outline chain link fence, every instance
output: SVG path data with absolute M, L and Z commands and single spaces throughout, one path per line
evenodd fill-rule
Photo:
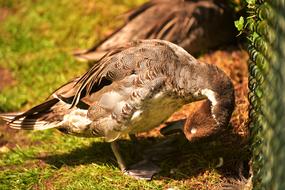
M 250 15 L 247 19 L 247 27 L 250 32 L 248 38 L 250 42 L 248 48 L 250 56 L 249 65 L 250 76 L 249 77 L 249 84 L 250 92 L 249 96 L 250 104 L 250 118 L 251 142 L 253 161 L 253 188 L 259 190 L 259 189 L 272 190 L 278 189 L 285 190 L 285 84 L 284 80 L 285 76 L 285 0 L 273 0 L 271 1 L 247 1 L 249 3 L 249 11 Z

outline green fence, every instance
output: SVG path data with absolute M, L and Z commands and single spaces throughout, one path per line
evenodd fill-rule
M 249 93 L 250 105 L 250 121 L 252 153 L 253 153 L 253 185 L 254 189 L 260 189 L 271 190 L 276 189 L 285 190 L 285 84 L 284 80 L 285 76 L 285 0 L 260 1 L 258 2 L 247 0 L 250 14 L 247 20 L 247 27 L 250 32 L 248 37 L 250 41 L 248 49 L 250 54 L 249 67 L 250 72 L 249 81 L 250 95 Z

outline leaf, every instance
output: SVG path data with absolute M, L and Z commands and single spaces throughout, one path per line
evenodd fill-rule
M 256 0 L 247 0 L 245 1 L 249 4 L 247 5 L 254 5 L 256 2 Z
M 238 19 L 240 20 L 237 20 L 234 22 L 235 26 L 238 30 L 238 31 L 242 31 L 244 27 L 244 19 L 242 16 Z

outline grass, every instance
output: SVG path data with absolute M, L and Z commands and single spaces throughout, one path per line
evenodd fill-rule
M 141 1 L 123 1 L 123 2 L 107 0 L 84 3 L 78 0 L 70 1 L 64 0 L 58 1 L 54 0 L 37 2 L 30 0 L 20 2 L 11 0 L 1 0 L 2 7 L 10 10 L 10 15 L 1 23 L 0 36 L 0 66 L 9 68 L 18 83 L 14 87 L 1 93 L 0 98 L 0 108 L 4 111 L 18 110 L 26 108 L 38 103 L 44 99 L 56 88 L 73 77 L 83 73 L 86 69 L 87 65 L 81 64 L 77 64 L 71 56 L 71 52 L 77 48 L 85 48 L 89 47 L 96 41 L 100 39 L 112 30 L 116 26 L 121 22 L 114 17 L 137 5 Z
M 176 158 L 170 157 L 161 162 L 162 173 L 149 182 L 136 180 L 124 175 L 119 171 L 114 157 L 108 144 L 101 139 L 87 139 L 64 135 L 54 130 L 28 132 L 24 131 L 15 131 L 1 126 L 0 133 L 0 142 L 7 142 L 0 146 L 0 189 L 134 189 L 219 189 L 221 183 L 227 175 L 232 175 L 232 171 L 229 171 L 230 165 L 240 158 L 240 149 L 233 150 L 231 146 L 225 151 L 223 143 L 212 141 L 199 144 L 179 143 L 178 150 L 183 156 Z M 87 69 L 89 65 L 76 62 L 71 54 L 73 50 L 87 48 L 108 34 L 123 21 L 116 16 L 140 4 L 145 0 L 107 0 L 85 1 L 83 4 L 81 0 L 44 0 L 40 1 L 30 0 L 21 1 L 11 0 L 0 0 L 0 16 L 3 9 L 9 12 L 0 23 L 0 67 L 10 70 L 15 82 L 11 85 L 7 85 L 0 93 L 0 111 L 4 112 L 11 111 L 21 111 L 39 103 L 48 97 L 51 92 L 70 79 L 81 74 Z M 135 151 L 135 145 L 127 140 L 120 141 L 128 164 L 140 159 Z M 149 146 L 158 140 L 141 140 L 140 144 Z M 217 167 L 220 157 L 224 157 L 225 163 L 223 168 Z

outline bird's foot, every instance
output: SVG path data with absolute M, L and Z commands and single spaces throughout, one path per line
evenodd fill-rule
M 137 179 L 147 180 L 151 180 L 154 175 L 160 172 L 161 168 L 156 165 L 152 162 L 148 160 L 143 160 L 129 167 L 129 169 L 125 170 L 124 171 L 125 174 L 133 177 Z

